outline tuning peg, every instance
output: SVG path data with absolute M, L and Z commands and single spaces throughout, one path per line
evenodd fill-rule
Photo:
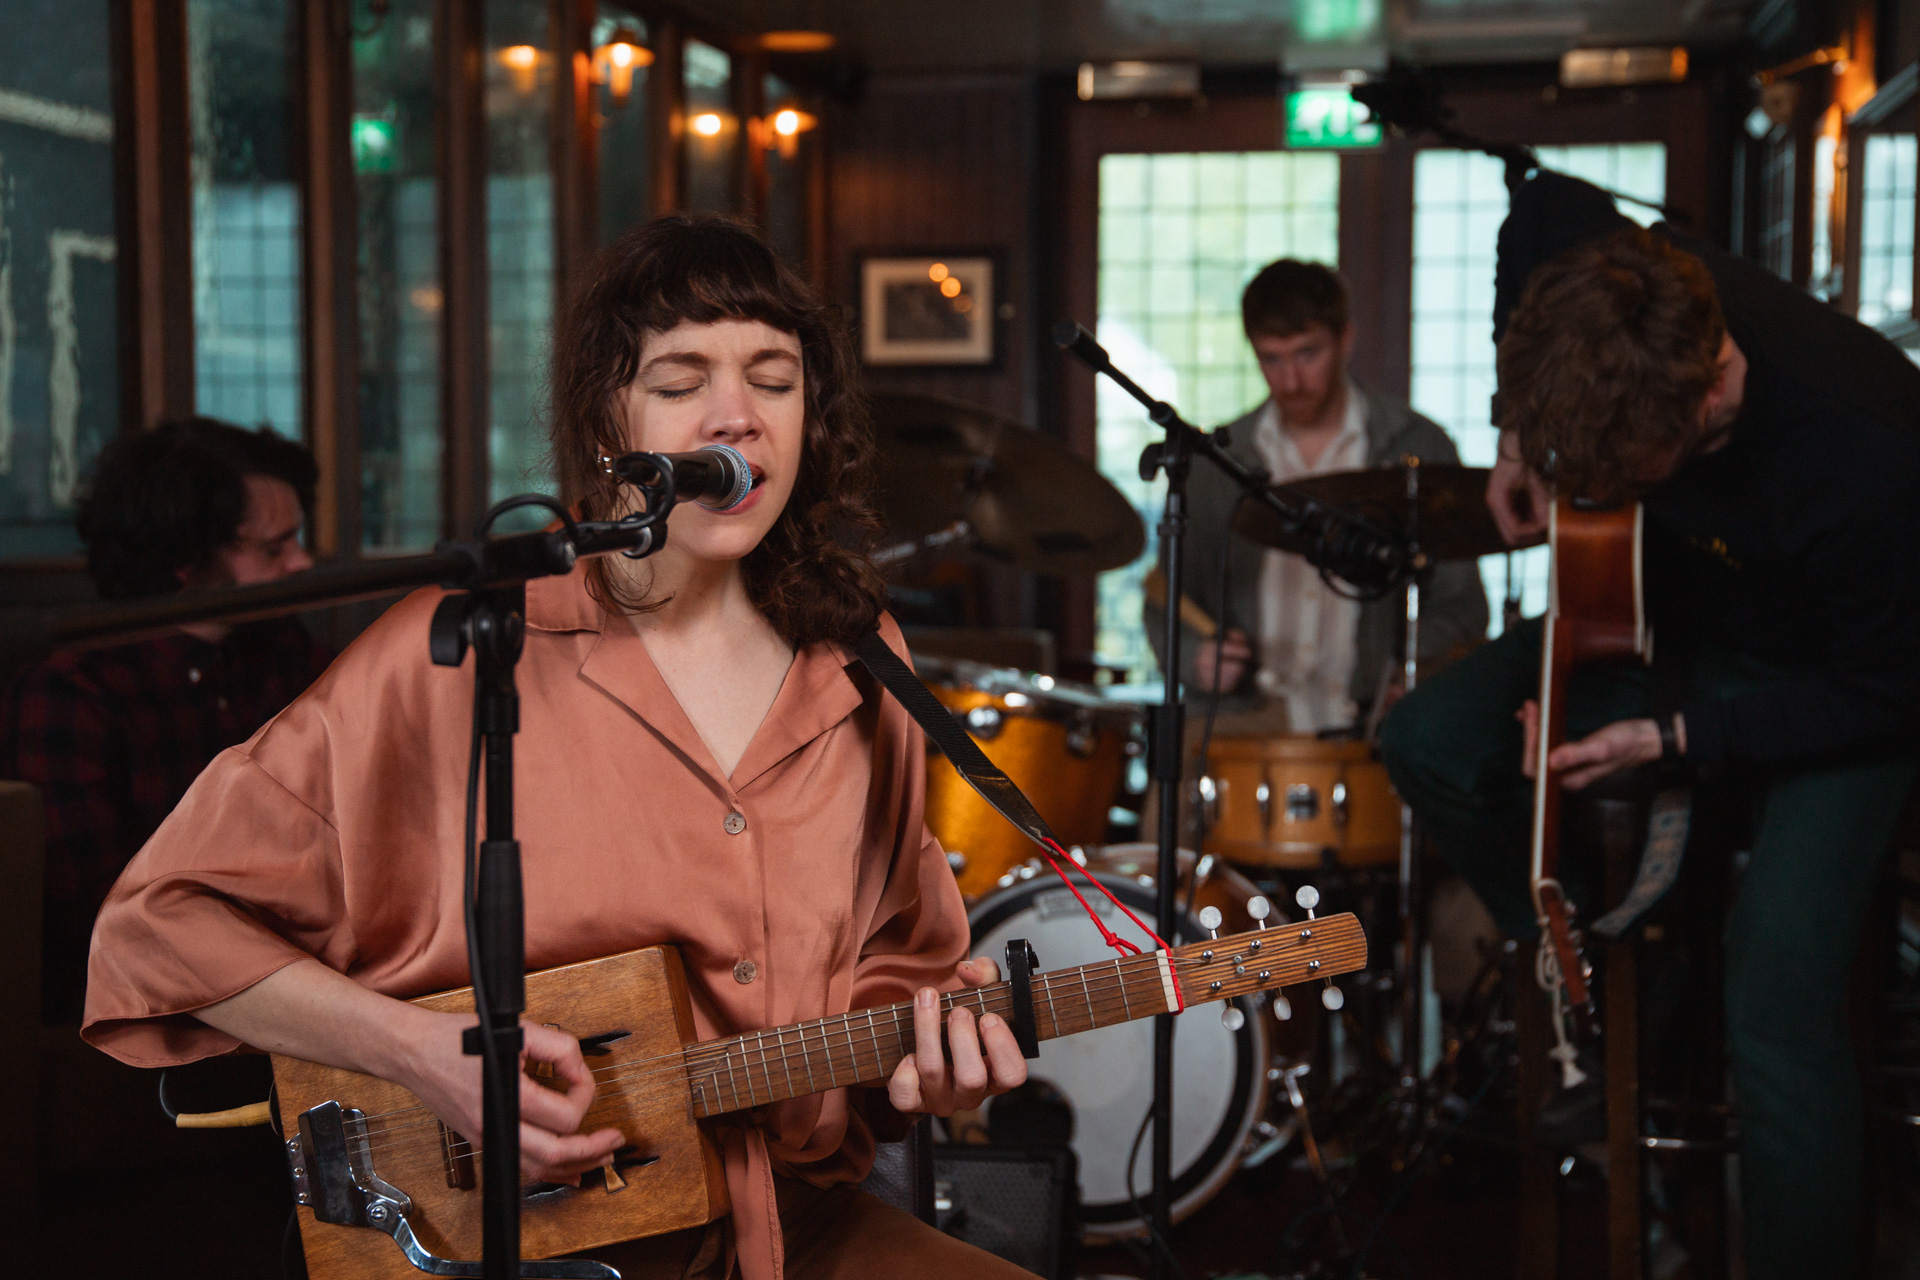
M 1210 904 L 1201 908 L 1198 914 L 1198 919 L 1201 926 L 1208 931 L 1208 936 L 1211 941 L 1217 939 L 1217 931 L 1223 920 L 1222 914 L 1218 908 Z
M 1230 1032 L 1238 1032 L 1245 1024 L 1245 1015 L 1238 1006 L 1229 1003 L 1223 1006 L 1221 1014 L 1221 1022 L 1224 1028 Z
M 1273 1012 L 1278 1021 L 1289 1021 L 1292 1016 L 1292 1007 L 1289 999 L 1283 994 L 1276 993 L 1273 1002 Z
M 1246 911 L 1255 921 L 1258 928 L 1263 930 L 1267 928 L 1267 919 L 1272 911 L 1271 902 L 1263 895 L 1254 895 L 1248 899 Z
M 1315 918 L 1314 911 L 1320 902 L 1320 896 L 1316 888 L 1311 885 L 1303 885 L 1295 892 L 1295 900 L 1298 905 L 1307 912 L 1307 917 L 1310 921 Z
M 1344 992 L 1328 978 L 1321 994 L 1321 1001 L 1324 1007 L 1330 1011 L 1338 1011 L 1344 1007 Z

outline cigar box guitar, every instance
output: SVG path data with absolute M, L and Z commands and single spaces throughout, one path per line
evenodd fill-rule
M 588 1174 L 581 1186 L 533 1185 L 521 1188 L 522 1256 L 543 1259 L 707 1223 L 729 1209 L 719 1150 L 704 1121 L 799 1096 L 857 1084 L 882 1084 L 913 1047 L 912 1004 L 902 1003 L 695 1043 L 685 977 L 677 951 L 663 945 L 531 974 L 527 980 L 527 1017 L 577 1036 L 599 1086 L 582 1128 L 616 1127 L 628 1138 L 609 1169 Z M 478 1276 L 481 1235 L 480 1161 L 474 1151 L 403 1088 L 370 1076 L 276 1055 L 273 1075 L 308 1267 L 313 1280 L 401 1280 L 414 1275 Z M 1367 940 L 1351 913 L 1265 927 L 1263 899 L 1260 930 L 1053 972 L 1016 973 L 1015 979 L 947 995 L 942 1004 L 1005 1017 L 1031 1053 L 1032 1043 L 1176 1010 L 1175 981 L 1189 1006 L 1339 975 L 1365 967 Z M 522 1275 L 604 1278 L 615 1274 L 598 1263 L 558 1260 L 524 1264 Z M 440 1011 L 471 1010 L 471 990 L 424 997 L 418 1004 Z

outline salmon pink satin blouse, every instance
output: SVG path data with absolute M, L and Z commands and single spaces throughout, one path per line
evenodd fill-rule
M 951 989 L 969 937 L 957 884 L 923 820 L 925 747 L 920 729 L 843 649 L 823 642 L 798 651 L 773 705 L 730 777 L 721 772 L 626 619 L 604 613 L 576 572 L 529 584 L 515 783 L 516 832 L 523 846 L 528 968 L 543 969 L 664 942 L 678 946 L 685 963 L 699 1038 L 706 1039 L 908 999 L 921 985 Z M 429 663 L 428 626 L 441 592 L 425 589 L 397 604 L 345 652 L 312 688 L 246 742 L 218 756 L 119 879 L 95 926 L 83 1036 L 115 1057 L 140 1066 L 177 1064 L 236 1048 L 236 1042 L 191 1015 L 310 955 L 375 990 L 401 999 L 467 984 L 461 853 L 473 672 Z M 825 1184 L 862 1178 L 873 1154 L 868 1122 L 898 1121 L 881 1092 L 864 1088 L 798 1098 L 756 1111 L 754 1125 L 723 1134 L 741 1268 L 750 1280 L 773 1280 L 782 1270 L 771 1170 Z M 904 655 L 900 630 L 885 618 L 882 635 Z

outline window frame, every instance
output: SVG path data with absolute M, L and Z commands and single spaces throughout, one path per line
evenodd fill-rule
M 1874 95 L 1847 118 L 1844 143 L 1848 151 L 1845 206 L 1848 211 L 1844 233 L 1844 277 L 1840 305 L 1849 314 L 1858 315 L 1863 241 L 1861 212 L 1864 208 L 1866 139 L 1876 134 L 1920 132 L 1920 60 L 1914 61 L 1892 76 Z M 1903 349 L 1920 352 L 1920 201 L 1916 201 L 1913 299 L 1906 312 L 1885 317 L 1874 326 Z
M 195 377 L 185 0 L 134 0 L 112 6 L 115 226 L 118 243 L 120 430 L 134 432 L 195 411 Z M 295 7 L 294 108 L 300 231 L 301 402 L 305 440 L 316 456 L 320 476 L 307 541 L 318 559 L 354 559 L 363 556 L 358 405 L 357 231 L 351 147 L 351 0 L 290 0 Z M 489 406 L 484 4 L 476 0 L 433 0 L 438 254 L 443 294 L 439 379 L 442 483 L 438 523 L 442 536 L 465 536 L 485 507 L 489 486 Z M 683 49 L 690 38 L 713 45 L 731 58 L 731 99 L 743 130 L 729 185 L 729 206 L 756 220 L 767 213 L 764 162 L 745 125 L 760 115 L 769 60 L 754 34 L 719 27 L 663 0 L 608 0 L 645 22 L 656 57 L 646 81 L 652 214 L 680 209 L 685 191 Z M 546 0 L 548 41 L 557 61 L 551 104 L 555 314 L 579 287 L 598 251 L 598 143 L 590 81 L 595 0 Z M 825 164 L 809 165 L 807 207 L 817 225 L 824 210 Z M 822 271 L 824 227 L 809 227 L 810 275 Z M 779 69 L 811 101 L 816 94 L 799 67 Z

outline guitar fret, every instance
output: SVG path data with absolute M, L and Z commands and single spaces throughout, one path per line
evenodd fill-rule
M 734 1072 L 730 1050 L 722 1049 L 722 1059 L 727 1069 L 727 1077 L 729 1088 L 733 1096 L 735 1110 L 740 1109 L 738 1088 L 734 1080 Z
M 804 1024 L 799 1028 L 800 1036 L 801 1057 L 807 1076 L 809 1088 L 809 1093 L 819 1092 L 813 1072 L 811 1052 L 806 1045 L 804 1028 Z
M 873 1044 L 876 1055 L 876 1070 L 877 1076 L 884 1076 L 886 1072 L 883 1053 L 878 1038 L 874 1022 L 873 1010 L 869 1008 L 866 1012 L 869 1026 L 869 1034 Z
M 764 1038 L 767 1031 L 763 1029 L 756 1033 L 755 1039 L 762 1059 L 762 1071 L 770 1102 L 773 1094 L 770 1066 L 765 1049 Z
M 1079 977 L 1087 1007 L 1089 1022 L 1089 1030 L 1099 1026 L 1098 1020 L 1094 1007 L 1093 999 L 1087 979 L 1086 969 L 1083 965 L 1078 970 Z
M 784 1047 L 784 1028 L 776 1029 L 776 1045 L 781 1057 L 784 1077 L 786 1081 L 789 1096 L 795 1095 L 796 1091 L 791 1073 L 789 1059 Z
M 1130 1004 L 1127 993 L 1127 978 L 1119 957 L 1116 956 L 1112 962 L 1115 966 L 1119 990 L 1127 1020 L 1132 1020 Z

